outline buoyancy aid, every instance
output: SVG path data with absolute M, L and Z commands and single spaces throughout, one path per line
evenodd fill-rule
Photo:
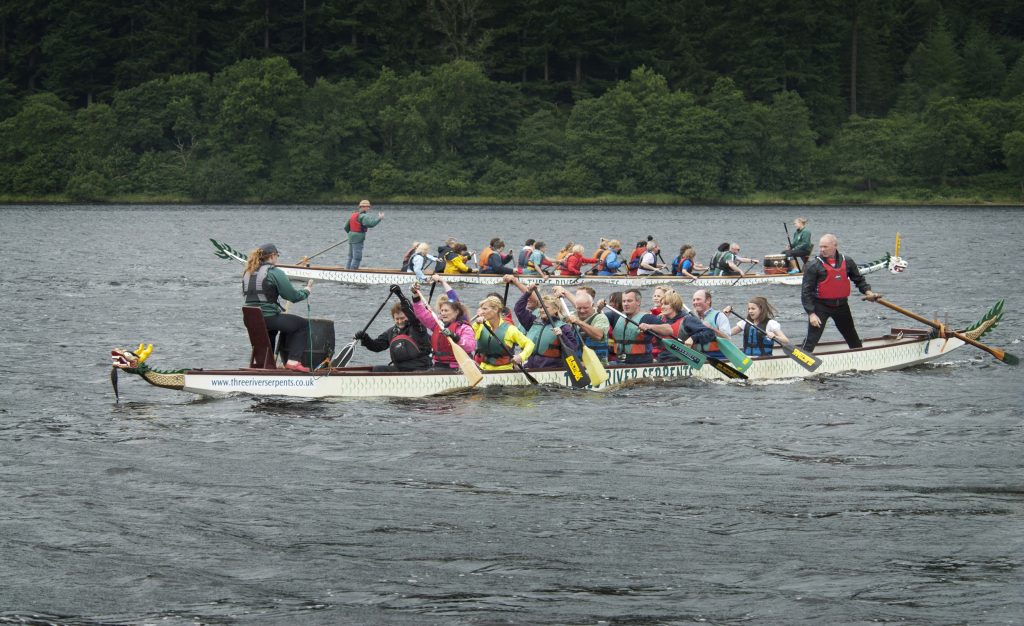
M 712 259 L 710 263 L 709 274 L 713 276 L 717 276 L 722 275 L 721 263 L 724 256 L 727 252 L 716 252 Z
M 352 232 L 357 233 L 365 232 L 366 230 L 363 226 L 359 220 L 360 216 L 360 212 L 356 211 L 351 214 L 348 223 L 348 232 Z
M 651 354 L 652 346 L 646 335 L 642 334 L 638 326 L 646 313 L 640 312 L 631 317 L 635 324 L 630 324 L 620 316 L 616 318 L 616 322 L 612 328 L 612 335 L 616 344 L 616 355 L 638 355 Z
M 406 272 L 411 270 L 411 265 L 412 259 L 416 254 L 416 248 L 414 247 L 409 249 L 406 253 L 403 258 L 403 262 L 401 267 L 401 271 Z
M 408 328 L 406 331 L 399 331 L 390 339 L 389 346 L 389 352 L 391 357 L 392 363 L 397 364 L 414 360 L 423 356 L 424 352 L 419 343 Z
M 483 362 L 493 366 L 500 366 L 509 364 L 513 361 L 504 348 L 506 335 L 511 326 L 505 322 L 499 323 L 498 329 L 492 329 L 483 321 L 484 327 L 477 342 L 476 357 L 478 362 Z
M 278 302 L 278 291 L 276 285 L 268 282 L 267 277 L 269 270 L 274 266 L 270 264 L 262 264 L 255 273 L 246 272 L 242 278 L 242 288 L 246 303 Z
M 773 347 L 773 341 L 763 334 L 754 328 L 752 322 L 746 321 L 743 334 L 743 353 L 752 356 L 768 356 L 772 355 Z
M 581 330 L 579 334 L 582 338 L 584 345 L 592 349 L 602 362 L 607 362 L 609 353 L 609 346 L 607 338 L 598 340 L 592 338 L 586 333 Z M 593 321 L 597 316 L 603 313 L 596 312 L 584 321 L 587 325 L 593 325 Z
M 846 260 L 844 256 L 838 266 L 834 266 L 820 257 L 816 257 L 826 274 L 824 279 L 818 282 L 817 287 L 817 297 L 821 299 L 839 299 L 848 298 L 851 293 L 851 286 L 847 273 Z
M 561 354 L 559 337 L 554 334 L 552 326 L 546 323 L 541 323 L 539 319 L 530 328 L 527 333 L 527 336 L 536 346 L 534 354 L 548 358 L 558 358 Z
M 443 334 L 441 329 L 436 329 L 431 335 L 430 342 L 435 364 L 445 364 L 449 365 L 456 362 L 452 346 L 447 337 Z M 459 333 L 457 332 L 461 325 L 466 325 L 466 322 L 459 320 L 454 320 L 444 327 L 455 335 L 455 341 L 458 342 Z
M 405 271 L 413 273 L 415 272 L 417 258 L 422 259 L 420 267 L 421 271 L 426 270 L 427 268 L 427 262 L 426 255 L 421 254 L 423 253 L 416 252 L 409 257 L 408 263 Z
M 709 343 L 703 344 L 695 344 L 702 352 L 707 353 L 720 352 L 718 344 L 717 333 L 716 338 Z M 717 316 L 722 314 L 720 312 L 714 309 L 708 309 L 701 320 L 711 323 L 714 329 L 718 329 L 717 322 Z
M 488 268 L 489 257 L 496 252 L 489 246 L 484 248 L 479 257 L 479 262 L 478 264 L 482 272 L 486 272 Z

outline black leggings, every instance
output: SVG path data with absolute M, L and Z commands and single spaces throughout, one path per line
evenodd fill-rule
M 814 312 L 821 321 L 821 325 L 816 328 L 808 322 L 807 334 L 802 347 L 809 352 L 813 350 L 821 337 L 829 318 L 833 319 L 836 327 L 850 348 L 861 348 L 862 344 L 855 327 L 848 301 L 844 300 L 836 306 L 828 306 L 816 301 L 814 308 Z
M 286 354 L 288 360 L 302 361 L 303 355 L 308 346 L 308 322 L 306 318 L 291 314 L 282 313 L 274 316 L 266 317 L 265 321 L 268 331 L 279 331 L 282 335 L 278 341 L 278 351 Z

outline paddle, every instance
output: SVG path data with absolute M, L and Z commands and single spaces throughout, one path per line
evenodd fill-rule
M 576 333 L 580 343 L 582 352 L 582 360 L 591 378 L 591 384 L 595 387 L 599 386 L 608 380 L 609 376 L 601 360 L 594 351 L 584 343 L 584 338 L 577 325 L 576 328 Z M 564 299 L 560 297 L 559 302 L 564 316 L 568 318 L 570 314 L 568 307 Z
M 694 282 L 708 273 L 712 269 L 708 266 L 705 270 L 695 275 L 691 278 L 686 280 L 685 282 L 681 283 L 681 285 L 687 285 Z
M 999 360 L 1010 365 L 1019 365 L 1019 358 L 998 348 L 994 348 L 981 343 L 962 333 L 957 331 L 950 330 L 943 325 L 935 321 L 926 318 L 885 300 L 879 296 L 872 301 L 874 301 L 915 320 L 947 333 L 951 334 L 964 342 L 987 352 Z
M 428 307 L 431 306 L 433 294 L 437 285 L 437 281 L 432 281 L 431 287 L 429 291 L 428 296 L 426 303 Z
M 527 378 L 531 385 L 538 385 L 539 383 L 523 366 L 514 360 L 514 356 L 504 343 L 493 332 L 485 320 L 477 318 L 485 330 L 489 333 L 493 340 L 499 344 L 504 352 L 512 359 L 513 367 L 517 369 Z
M 743 372 L 749 369 L 752 364 L 752 359 L 738 348 L 728 339 L 719 337 L 717 343 L 720 351 L 726 356 L 729 361 L 738 371 Z M 692 312 L 684 303 L 683 307 L 688 314 Z M 695 317 L 702 319 L 699 315 Z
M 746 277 L 743 268 L 740 268 L 740 275 L 728 286 L 734 286 L 742 279 Z M 746 269 L 748 269 L 748 270 L 752 268 L 754 264 L 755 263 L 750 263 L 750 267 Z
M 657 338 L 664 349 L 670 352 L 693 369 L 699 369 L 703 366 L 705 362 L 710 362 L 710 358 L 706 355 L 687 346 L 681 341 L 675 338 L 665 337 L 651 331 L 647 331 L 640 329 L 640 332 L 649 334 Z M 614 312 L 631 324 L 640 328 L 637 323 L 625 315 L 609 305 L 605 303 L 605 307 Z M 731 370 L 738 376 L 725 374 L 730 377 L 739 377 L 746 378 L 746 376 L 730 367 L 726 364 L 722 363 L 722 365 Z
M 792 250 L 793 246 L 788 229 L 788 224 L 784 221 L 783 223 L 787 237 L 788 247 L 789 250 Z M 798 257 L 794 256 L 793 259 L 797 267 L 797 269 L 803 271 L 800 265 L 800 261 Z
M 569 375 L 573 387 L 578 388 L 583 388 L 590 384 L 590 378 L 583 364 L 577 359 L 575 354 L 568 351 L 563 342 L 559 341 L 562 362 L 565 370 Z M 533 291 L 537 293 L 537 298 L 553 330 L 554 328 L 554 318 L 548 309 L 543 298 L 534 285 Z
M 770 339 L 781 347 L 786 355 L 798 362 L 803 367 L 810 372 L 814 372 L 822 363 L 821 359 L 794 346 L 793 345 L 772 337 Z M 745 324 L 749 325 L 762 335 L 767 336 L 767 331 L 748 320 L 744 320 Z M 734 311 L 729 312 L 738 319 L 744 319 Z
M 359 340 L 354 338 L 351 342 L 343 346 L 331 363 L 331 367 L 344 367 L 351 360 L 355 346 Z M 389 293 L 388 297 L 383 302 L 364 327 L 361 333 L 365 333 L 376 318 L 387 304 L 393 294 Z
M 510 282 L 506 282 L 505 284 L 504 291 L 502 299 L 503 306 L 507 308 L 507 301 L 509 290 L 511 284 Z
M 296 265 L 300 265 L 305 264 L 308 266 L 308 262 L 314 258 L 323 254 L 348 241 L 349 240 L 345 239 L 326 248 L 318 252 L 311 256 L 304 257 L 297 262 Z
M 461 371 L 469 383 L 470 388 L 475 386 L 484 378 L 477 364 L 459 344 L 450 331 L 445 326 L 431 307 L 428 300 L 427 309 L 437 324 L 438 330 L 434 332 L 441 332 L 449 342 L 453 355 L 460 367 Z

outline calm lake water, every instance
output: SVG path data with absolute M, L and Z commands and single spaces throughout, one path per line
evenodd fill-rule
M 1024 403 L 1021 372 L 967 347 L 930 366 L 901 371 L 764 385 L 667 383 L 591 393 L 544 389 L 487 390 L 433 399 L 309 402 L 245 398 L 205 400 L 122 376 L 117 405 L 109 381 L 109 349 L 153 342 L 153 367 L 236 367 L 247 362 L 249 346 L 238 309 L 240 265 L 214 257 L 210 236 L 244 250 L 272 240 L 290 260 L 339 242 L 349 207 L 64 207 L 0 207 L 8 269 L 0 279 L 9 298 L 0 337 L 8 370 L 0 404 L 0 623 L 415 624 L 962 623 L 1017 624 L 1024 621 Z M 1020 210 L 998 208 L 494 207 L 386 206 L 384 223 L 369 233 L 364 266 L 394 266 L 411 241 L 456 236 L 479 248 L 495 234 L 518 247 L 526 237 L 546 239 L 554 250 L 571 238 L 592 248 L 600 236 L 621 238 L 626 246 L 654 233 L 671 259 L 681 243 L 694 243 L 704 261 L 720 241 L 739 240 L 743 254 L 759 258 L 785 248 L 783 222 L 804 214 L 815 239 L 827 230 L 840 236 L 840 249 L 860 262 L 880 257 L 901 231 L 908 272 L 868 276 L 875 290 L 913 311 L 965 325 L 1002 297 L 1007 300 L 1005 321 L 985 341 L 1020 355 L 1024 326 L 1019 254 L 1024 228 Z M 320 284 L 296 312 L 335 319 L 340 345 L 362 325 L 386 295 L 386 289 Z M 797 287 L 720 290 L 715 303 L 741 305 L 753 294 L 770 297 L 790 338 L 805 335 Z M 882 307 L 858 301 L 852 306 L 862 337 L 913 323 Z M 359 348 L 353 364 L 384 361 Z M 346 245 L 323 257 L 342 262 Z M 487 290 L 477 286 L 464 292 L 472 301 Z

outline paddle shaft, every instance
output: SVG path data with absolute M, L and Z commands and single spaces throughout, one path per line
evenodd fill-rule
M 608 305 L 604 305 L 624 319 L 627 323 L 632 324 L 638 328 L 639 332 L 648 334 L 658 339 L 665 349 L 673 353 L 681 360 L 690 364 L 693 369 L 699 369 L 706 362 L 713 361 L 711 357 L 690 348 L 676 338 L 664 337 L 652 331 L 642 329 L 638 324 L 623 313 Z M 729 373 L 716 365 L 714 366 L 729 377 L 738 377 L 747 378 L 744 374 L 726 364 L 721 364 L 733 373 Z M 694 357 L 687 353 L 693 351 Z
M 736 279 L 736 280 L 731 283 L 730 286 L 735 286 L 741 279 L 745 277 L 744 271 L 743 268 L 739 268 L 740 270 L 740 274 Z M 753 267 L 753 263 L 751 263 L 750 266 Z
M 314 258 L 323 254 L 348 241 L 347 239 L 336 243 L 310 256 L 304 257 L 297 262 L 296 265 L 307 263 Z
M 795 360 L 802 366 L 809 371 L 815 371 L 821 364 L 821 360 L 811 354 L 773 337 L 768 337 L 768 332 L 763 328 L 743 318 L 733 310 L 729 312 L 738 319 L 741 319 L 747 324 L 782 348 L 785 353 L 791 358 Z
M 788 229 L 788 225 L 785 221 L 783 223 L 787 238 L 788 247 L 791 251 L 793 247 Z M 794 256 L 793 259 L 796 264 L 797 268 L 801 270 L 799 258 Z
M 590 382 L 588 374 L 582 364 L 576 359 L 575 355 L 568 351 L 561 339 L 559 339 L 559 346 L 562 357 L 563 364 L 573 383 L 573 386 L 582 387 L 587 386 Z M 546 305 L 543 298 L 534 286 L 534 292 L 537 293 L 537 298 L 541 305 L 541 307 L 547 317 L 548 323 L 554 331 L 554 318 Z
M 987 352 L 999 360 L 1016 365 L 1018 360 L 1014 355 L 1011 355 L 1000 349 L 991 347 L 981 343 L 962 333 L 952 330 L 947 329 L 942 325 L 937 322 L 912 312 L 879 297 L 874 300 L 874 301 L 915 320 L 947 333 L 951 334 L 964 342 Z
M 502 349 L 512 360 L 513 367 L 518 369 L 527 379 L 532 385 L 536 385 L 540 383 L 521 365 L 514 361 L 514 356 L 502 340 L 497 337 L 491 329 L 485 319 L 480 319 L 480 322 L 485 330 L 489 333 L 493 340 L 497 342 Z

